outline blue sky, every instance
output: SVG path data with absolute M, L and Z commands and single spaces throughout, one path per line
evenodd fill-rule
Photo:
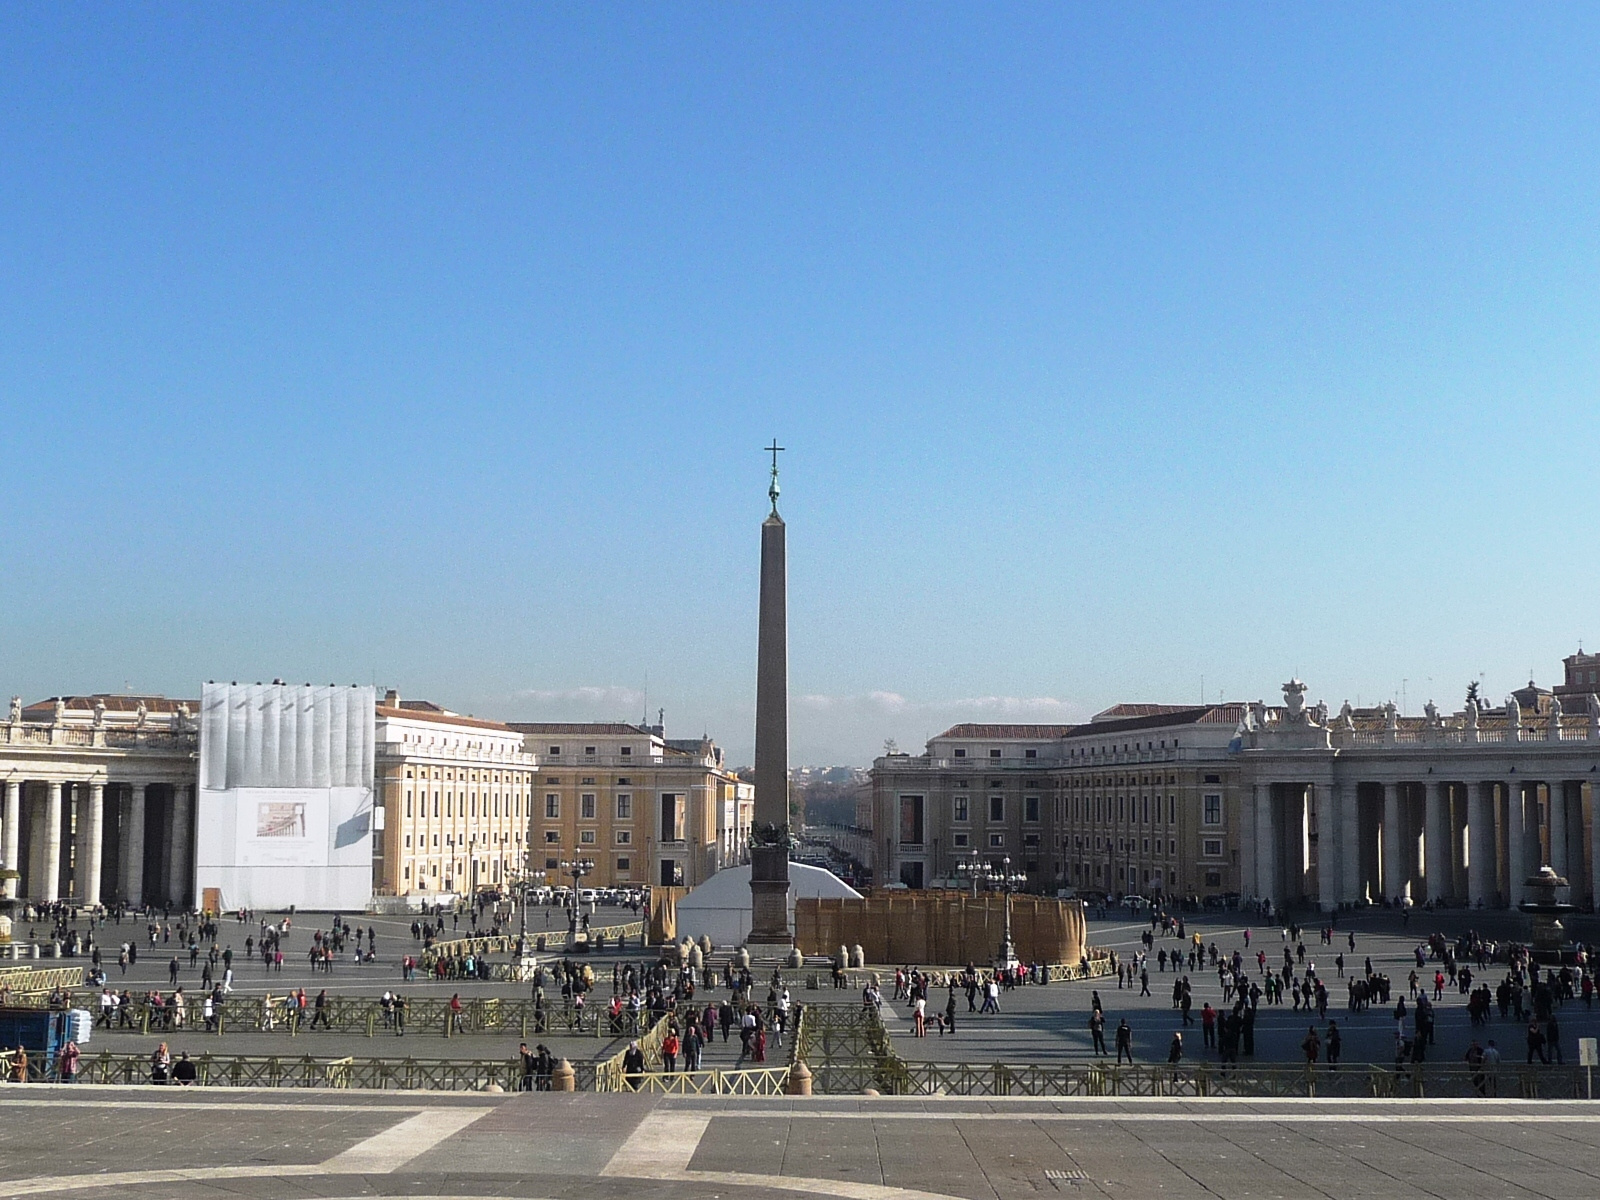
M 710 732 L 745 762 L 752 743 L 757 545 L 768 438 L 782 439 L 790 541 L 793 760 L 866 763 L 888 737 L 910 748 L 954 720 L 1075 720 L 1119 700 L 1266 697 L 1297 672 L 1318 699 L 1457 703 L 1471 677 L 1496 697 L 1600 637 L 1590 475 L 1600 413 L 1600 16 L 1585 6 L 799 5 L 14 6 L 0 12 L 0 408 L 4 421 L 0 688 L 28 697 L 125 687 L 192 696 L 206 677 L 375 682 L 490 717 L 632 717 L 665 705 L 670 734 Z

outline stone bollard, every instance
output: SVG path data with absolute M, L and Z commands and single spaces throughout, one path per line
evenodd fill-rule
M 804 956 L 797 946 L 791 949 L 786 959 L 786 967 L 790 969 L 797 970 L 803 968 L 804 964 Z
M 790 1069 L 785 1087 L 785 1094 L 796 1096 L 812 1096 L 812 1075 L 803 1061 L 797 1059 Z
M 861 1094 L 866 1097 L 879 1097 L 881 1094 L 878 1089 L 870 1087 L 863 1089 Z
M 576 1092 L 576 1075 L 571 1063 L 565 1058 L 561 1058 L 552 1072 L 550 1090 L 556 1092 Z
M 736 969 L 744 969 L 750 967 L 750 954 L 748 948 L 741 946 L 733 956 L 733 964 Z
M 847 946 L 841 945 L 838 949 L 835 960 L 842 968 L 850 966 L 850 952 Z
M 708 934 L 702 934 L 699 939 L 698 944 L 703 956 L 708 959 L 713 952 L 714 946 Z
M 700 947 L 696 944 L 691 944 L 688 953 L 688 965 L 696 970 L 700 970 L 704 964 L 704 956 Z
M 863 947 L 859 943 L 852 948 L 850 956 L 850 966 L 854 968 L 864 968 L 866 964 L 866 959 Z

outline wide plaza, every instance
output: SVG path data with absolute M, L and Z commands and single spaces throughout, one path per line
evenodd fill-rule
M 407 915 L 342 919 L 375 932 L 376 961 L 359 965 L 340 960 L 331 972 L 311 970 L 305 955 L 314 931 L 331 927 L 329 914 L 294 913 L 281 971 L 244 956 L 245 939 L 259 933 L 259 919 L 280 920 L 284 914 L 264 914 L 245 925 L 225 917 L 215 940 L 234 951 L 234 983 L 223 1034 L 207 1033 L 197 1020 L 201 972 L 177 940 L 149 942 L 149 921 L 131 916 L 97 930 L 109 986 L 139 999 L 154 989 L 170 997 L 172 959 L 190 1007 L 183 1029 L 97 1028 L 85 1053 L 147 1054 L 163 1041 L 174 1054 L 509 1060 L 516 1055 L 522 1029 L 461 1032 L 447 1038 L 442 1021 L 409 1021 L 405 1037 L 381 1022 L 362 1030 L 293 1029 L 281 1019 L 262 1029 L 262 1000 L 297 989 L 341 999 L 404 995 L 415 1011 L 435 1011 L 422 1002 L 530 1001 L 529 983 L 426 977 L 401 980 L 400 960 L 422 952 Z M 915 1038 L 910 1005 L 893 998 L 894 966 L 929 968 L 930 964 L 883 964 L 852 974 L 852 988 L 832 989 L 825 968 L 784 972 L 793 1004 L 861 1005 L 861 984 L 876 977 L 884 999 L 882 1019 L 895 1053 L 905 1060 L 975 1065 L 1085 1062 L 1096 1058 L 1088 1023 L 1096 995 L 1105 1014 L 1108 1048 L 1119 1020 L 1128 1020 L 1136 1062 L 1166 1062 L 1174 1033 L 1182 1033 L 1187 1064 L 1218 1060 L 1201 1035 L 1203 1006 L 1224 1007 L 1216 969 L 1158 970 L 1158 952 L 1187 946 L 1195 934 L 1225 957 L 1237 950 L 1266 951 L 1269 970 L 1281 966 L 1284 948 L 1296 949 L 1282 925 L 1226 912 L 1185 917 L 1185 940 L 1157 935 L 1148 961 L 1149 995 L 1110 976 L 1003 990 L 998 1013 L 969 1013 L 966 993 L 958 987 L 955 1032 L 943 1036 L 930 1020 L 927 1037 Z M 1431 998 L 1437 960 L 1417 966 L 1416 952 L 1435 931 L 1453 939 L 1471 929 L 1485 937 L 1513 941 L 1522 931 L 1516 914 L 1413 911 L 1405 920 L 1390 910 L 1341 915 L 1326 945 L 1317 926 L 1301 928 L 1307 959 L 1330 991 L 1326 1016 L 1262 1001 L 1257 1010 L 1253 1064 L 1301 1064 L 1308 1027 L 1325 1040 L 1330 1020 L 1340 1027 L 1345 1065 L 1393 1063 L 1398 998 L 1414 1008 L 1408 982 L 1413 971 Z M 1449 985 L 1434 1003 L 1435 1031 L 1427 1061 L 1460 1064 L 1471 1042 L 1495 1040 L 1506 1064 L 1525 1061 L 1527 1024 L 1493 1010 L 1486 1025 L 1472 1026 L 1463 995 Z M 633 945 L 621 953 L 564 956 L 556 950 L 538 957 L 551 971 L 544 998 L 553 1012 L 564 1007 L 554 972 L 563 960 L 592 969 L 596 979 L 586 1007 L 606 1008 L 625 969 L 641 972 L 659 960 L 660 950 Z M 577 1037 L 552 1024 L 537 1040 L 577 1064 L 615 1055 L 628 1039 L 603 1029 Z M 1151 923 L 1124 911 L 1089 921 L 1089 942 L 1130 961 Z M 1600 1010 L 1575 999 L 1557 1009 L 1561 1057 L 1574 1064 L 1578 1038 L 1600 1036 Z M 1346 980 L 1364 974 L 1368 964 L 1391 980 L 1391 1002 L 1350 1012 Z M 729 997 L 719 978 L 730 951 L 717 949 L 696 992 L 697 1005 Z M 560 945 L 565 919 L 560 908 L 529 908 L 529 934 L 550 928 L 552 948 Z M 707 1047 L 706 1067 L 730 1067 L 738 1058 L 738 1038 Z M 1191 984 L 1193 1024 L 1185 1025 L 1173 999 L 1173 984 L 1186 976 Z M 631 910 L 600 908 L 591 921 L 597 931 L 633 920 Z M 1473 980 L 1494 987 L 1505 975 L 1505 964 L 1490 962 Z M 116 963 L 123 942 L 138 943 L 138 959 L 123 972 Z M 98 988 L 76 991 L 73 1003 L 98 1011 Z M 445 938 L 466 934 L 471 924 L 444 919 Z M 942 1012 L 949 993 L 934 987 L 929 1012 Z M 771 981 L 767 973 L 756 980 L 755 999 L 763 1002 Z M 44 960 L 34 965 L 88 965 L 80 959 Z M 1592 921 L 1580 918 L 1572 931 L 1582 938 Z M 1246 973 L 1261 978 L 1252 956 Z M 1344 979 L 1335 963 L 1343 955 Z

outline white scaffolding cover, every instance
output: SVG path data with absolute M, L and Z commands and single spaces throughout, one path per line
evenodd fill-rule
M 199 792 L 197 809 L 196 896 L 204 896 L 205 888 L 220 888 L 222 908 L 285 909 L 291 904 L 310 910 L 361 911 L 371 897 L 376 695 L 371 687 L 209 684 L 202 689 Z

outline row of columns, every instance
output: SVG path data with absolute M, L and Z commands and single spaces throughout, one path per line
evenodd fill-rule
M 1515 906 L 1525 898 L 1524 880 L 1547 864 L 1570 881 L 1575 898 L 1589 890 L 1600 900 L 1600 821 L 1591 816 L 1586 830 L 1592 843 L 1586 857 L 1583 780 L 1553 781 L 1508 779 L 1391 781 L 1363 785 L 1346 782 L 1256 784 L 1244 807 L 1240 843 L 1246 893 L 1283 903 L 1314 899 L 1325 912 L 1344 905 L 1387 899 Z
M 115 898 L 137 906 L 151 898 L 187 904 L 192 888 L 193 783 L 171 784 L 170 826 L 165 875 L 160 887 L 146 888 L 145 867 L 148 812 L 146 783 L 108 784 L 102 780 L 33 782 L 13 779 L 5 781 L 3 806 L 0 810 L 0 854 L 6 867 L 22 873 L 22 829 L 27 820 L 29 845 L 25 895 L 18 877 L 4 880 L 4 896 L 49 904 L 65 898 L 92 908 Z M 102 895 L 106 844 L 114 828 L 118 853 L 113 896 Z M 106 787 L 125 792 L 114 823 L 106 821 Z M 72 855 L 70 859 L 62 852 L 70 835 Z M 66 865 L 70 864 L 70 877 L 64 877 Z

